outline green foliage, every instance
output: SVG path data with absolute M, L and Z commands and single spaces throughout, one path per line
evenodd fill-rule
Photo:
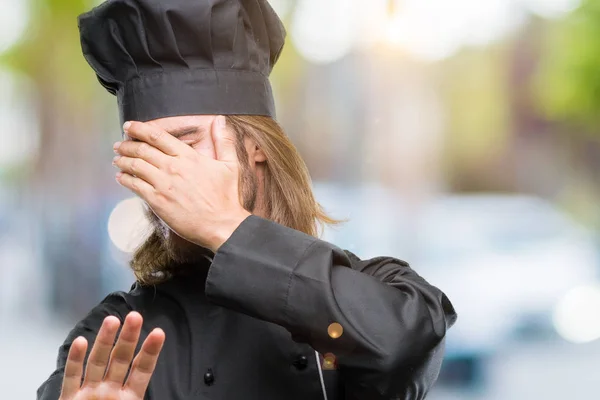
M 95 98 L 101 90 L 96 81 L 93 71 L 87 64 L 82 55 L 77 22 L 77 17 L 91 8 L 94 4 L 87 0 L 21 0 L 29 2 L 29 12 L 27 30 L 19 41 L 10 49 L 0 55 L 0 66 L 15 71 L 17 75 L 26 75 L 33 84 L 32 97 L 27 99 L 31 102 L 31 118 L 37 118 L 40 122 L 40 145 L 43 149 L 56 147 L 54 143 L 61 142 L 61 149 L 66 154 L 76 154 L 91 146 L 95 141 L 93 125 L 90 121 L 97 102 Z M 33 159 L 29 159 L 17 165 L 5 165 L 0 174 L 0 180 L 5 184 L 10 181 L 23 181 L 29 178 L 34 180 L 45 181 L 48 174 L 62 175 L 68 164 L 59 159 L 55 160 L 50 152 L 42 151 Z M 79 140 L 62 140 L 65 132 L 77 132 Z M 91 145 L 84 145 L 87 140 Z
M 596 127 L 600 120 L 600 0 L 583 0 L 579 8 L 562 20 L 549 25 L 545 40 L 545 45 L 538 75 L 534 85 L 534 91 L 541 109 L 548 118 L 590 128 Z
M 0 56 L 0 63 L 8 67 L 26 74 L 33 79 L 37 86 L 67 92 L 77 102 L 88 98 L 91 94 L 91 89 L 93 81 L 93 73 L 86 63 L 81 53 L 77 23 L 77 16 L 91 8 L 89 0 L 31 0 L 30 12 L 28 28 L 23 38 L 11 49 Z
M 446 122 L 448 135 L 446 143 L 450 158 L 449 162 L 453 165 L 467 168 L 474 165 L 478 165 L 493 158 L 506 147 L 510 131 L 509 88 L 507 70 L 508 57 L 506 47 L 502 44 L 497 44 L 484 50 L 476 49 L 463 50 L 460 54 L 446 61 L 439 66 L 439 77 L 443 101 L 447 108 Z

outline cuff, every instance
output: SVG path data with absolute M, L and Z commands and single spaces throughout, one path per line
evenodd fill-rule
M 247 315 L 280 324 L 289 324 L 288 311 L 288 297 L 294 274 L 294 270 L 310 247 L 318 239 L 268 220 L 252 215 L 242 222 L 227 241 L 219 249 L 215 255 L 207 276 L 205 294 L 210 301 L 222 306 Z

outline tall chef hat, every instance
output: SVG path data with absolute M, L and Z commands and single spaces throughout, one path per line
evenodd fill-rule
M 78 18 L 83 54 L 104 87 L 117 97 L 121 121 L 136 120 L 143 121 L 172 116 L 207 114 L 226 115 L 233 114 L 275 116 L 275 107 L 269 76 L 282 51 L 286 34 L 281 21 L 266 0 L 109 0 Z

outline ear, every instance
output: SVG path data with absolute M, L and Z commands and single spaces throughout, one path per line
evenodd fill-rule
M 261 147 L 259 147 L 256 143 L 254 146 L 253 156 L 252 156 L 255 163 L 261 163 L 266 161 L 266 156 L 264 152 Z

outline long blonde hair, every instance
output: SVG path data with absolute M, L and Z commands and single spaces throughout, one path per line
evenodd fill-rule
M 326 226 L 342 222 L 329 217 L 314 197 L 310 176 L 306 165 L 297 150 L 278 123 L 269 117 L 236 115 L 226 117 L 228 126 L 232 127 L 236 135 L 238 155 L 241 163 L 248 163 L 247 156 L 244 146 L 244 139 L 249 138 L 257 144 L 265 154 L 266 162 L 262 197 L 264 202 L 265 217 L 284 226 L 318 237 Z M 161 232 L 156 228 L 141 246 L 134 252 L 130 265 L 138 281 L 146 285 L 157 284 L 168 279 L 171 275 L 169 254 L 165 247 Z
M 243 139 L 248 137 L 258 145 L 266 156 L 264 195 L 267 218 L 280 224 L 316 237 L 320 235 L 321 229 L 328 225 L 336 224 L 340 222 L 328 216 L 315 198 L 312 189 L 312 182 L 306 165 L 295 147 L 276 121 L 268 117 L 258 116 L 227 116 L 227 124 L 231 126 L 238 136 L 238 143 L 243 143 Z

